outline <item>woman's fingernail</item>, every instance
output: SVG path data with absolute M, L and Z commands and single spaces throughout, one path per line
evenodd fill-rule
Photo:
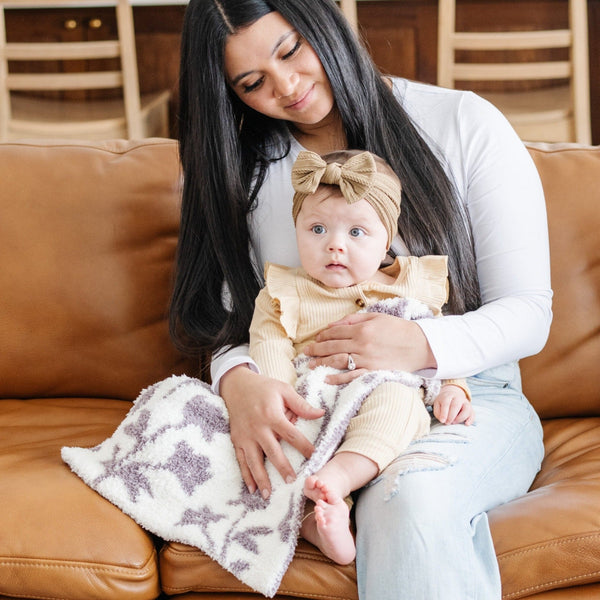
M 288 475 L 286 478 L 286 483 L 290 484 L 294 482 L 295 481 L 295 477 Z
M 263 489 L 261 493 L 262 496 L 265 500 L 269 498 L 269 490 L 267 489 Z

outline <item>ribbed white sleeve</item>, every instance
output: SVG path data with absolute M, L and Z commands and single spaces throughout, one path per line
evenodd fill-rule
M 252 371 L 259 372 L 257 365 L 250 357 L 248 351 L 248 344 L 244 344 L 236 347 L 230 347 L 223 352 L 216 353 L 212 358 L 211 365 L 211 386 L 214 393 L 219 394 L 220 381 L 222 376 L 231 369 L 242 364 L 246 364 Z
M 446 115 L 444 130 L 439 119 L 439 102 L 445 93 L 437 88 L 420 85 L 406 91 L 406 105 L 447 162 L 447 167 L 466 206 L 472 230 L 483 306 L 479 309 L 461 316 L 451 316 L 419 322 L 428 340 L 438 364 L 436 375 L 442 378 L 467 377 L 490 367 L 537 353 L 546 342 L 552 317 L 547 219 L 542 186 L 530 155 L 503 116 L 492 106 L 473 94 L 454 92 L 456 109 Z

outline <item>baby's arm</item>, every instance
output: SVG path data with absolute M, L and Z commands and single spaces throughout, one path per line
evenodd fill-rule
M 295 351 L 292 340 L 288 337 L 281 323 L 278 307 L 278 303 L 273 300 L 269 294 L 267 288 L 263 288 L 257 296 L 253 318 L 250 328 L 249 354 L 256 363 L 263 375 L 288 383 L 294 387 L 296 380 L 296 372 L 293 362 Z
M 296 379 L 296 373 L 292 362 L 295 353 L 292 342 L 286 335 L 279 319 L 275 304 L 264 287 L 257 297 L 252 323 L 250 329 L 250 335 L 249 354 L 264 375 L 284 381 L 294 386 Z M 288 420 L 294 424 L 297 420 L 297 415 L 286 406 L 285 413 Z
M 433 402 L 433 412 L 435 417 L 443 424 L 456 424 L 463 423 L 470 426 L 474 420 L 474 411 L 466 383 L 464 380 L 447 380 L 442 383 L 440 392 Z

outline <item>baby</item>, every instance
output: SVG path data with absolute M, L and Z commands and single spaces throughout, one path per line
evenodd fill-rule
M 263 373 L 294 385 L 297 377 L 294 360 L 325 326 L 351 313 L 386 299 L 400 297 L 415 299 L 427 305 L 435 317 L 439 316 L 447 297 L 447 259 L 441 256 L 397 257 L 390 266 L 381 267 L 396 233 L 400 207 L 401 185 L 394 171 L 381 159 L 368 152 L 344 151 L 321 156 L 305 151 L 299 154 L 292 172 L 294 190 L 293 211 L 301 268 L 295 269 L 267 263 L 265 267 L 265 286 L 258 295 L 250 332 L 250 353 Z M 424 402 L 424 389 L 387 381 L 372 392 L 351 421 L 341 445 L 327 464 L 305 482 L 304 493 L 315 505 L 305 514 L 300 534 L 338 564 L 347 564 L 355 558 L 355 543 L 349 524 L 349 495 L 373 479 L 412 441 L 429 432 L 431 418 Z M 433 412 L 442 422 L 472 424 L 474 417 L 468 389 L 464 380 L 443 381 L 439 394 L 433 399 Z M 347 370 L 360 368 L 349 353 Z

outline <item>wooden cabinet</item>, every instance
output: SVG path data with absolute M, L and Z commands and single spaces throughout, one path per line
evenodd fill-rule
M 358 17 L 360 31 L 377 65 L 385 72 L 434 84 L 436 79 L 437 27 L 437 0 L 363 0 L 358 3 Z M 180 35 L 185 9 L 184 5 L 134 6 L 134 13 L 141 91 L 148 92 L 167 88 L 173 91 L 171 110 L 172 136 L 176 134 L 176 118 Z M 114 27 L 114 21 L 108 8 L 75 8 L 44 11 L 44 15 L 32 23 L 22 11 L 13 11 L 9 23 L 13 35 L 21 39 L 48 39 L 59 35 L 74 40 L 85 35 L 94 35 L 94 27 Z M 499 17 L 512 19 L 516 28 L 534 22 L 540 26 L 558 26 L 566 21 L 566 0 L 460 0 L 469 6 L 459 25 L 468 29 L 469 24 L 495 22 Z M 593 142 L 600 145 L 600 0 L 588 0 L 590 54 L 590 75 Z

